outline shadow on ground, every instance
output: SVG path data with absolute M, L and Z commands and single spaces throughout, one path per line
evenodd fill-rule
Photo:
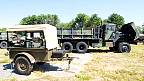
M 43 64 L 45 65 L 40 65 L 34 64 L 34 71 L 40 71 L 44 72 L 51 71 L 63 71 L 63 69 L 57 66 L 51 65 L 48 63 Z
M 104 53 L 113 52 L 115 52 L 111 50 L 107 50 L 95 49 L 88 49 L 87 53 L 95 53 L 93 52 Z M 73 50 L 72 53 L 79 53 L 75 50 Z
M 50 71 L 63 71 L 63 69 L 57 66 L 51 65 L 48 63 L 44 63 L 46 64 L 40 65 L 34 64 L 33 71 L 47 72 Z M 4 69 L 2 70 L 12 70 L 12 73 L 18 74 L 19 73 L 15 72 L 14 67 L 10 64 L 7 64 L 3 65 L 3 67 Z

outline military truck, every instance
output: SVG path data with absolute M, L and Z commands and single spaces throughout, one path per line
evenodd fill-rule
M 24 38 L 25 38 L 21 44 L 15 44 L 12 46 L 7 45 L 9 46 L 7 48 L 9 52 L 9 56 L 11 60 L 14 65 L 15 71 L 19 74 L 25 75 L 29 75 L 32 71 L 33 69 L 33 65 L 36 64 L 43 64 L 52 60 L 58 59 L 59 60 L 66 59 L 67 61 L 67 58 L 70 59 L 67 54 L 66 56 L 65 53 L 63 50 L 57 50 L 58 44 L 57 35 L 57 31 L 56 27 L 52 26 L 48 24 L 43 24 L 41 25 L 20 25 L 12 27 L 7 29 L 7 40 L 8 42 L 10 37 L 11 39 L 10 33 L 21 34 L 23 34 Z
M 7 39 L 7 33 L 5 32 L 0 32 L 0 48 L 4 49 L 7 48 L 8 45 L 11 46 L 15 43 L 17 42 L 17 35 L 13 34 L 15 33 L 10 33 L 9 35 L 10 37 L 8 42 Z
M 7 39 L 6 35 L 8 34 L 1 32 L 0 33 L 0 48 L 6 48 L 7 44 Z
M 63 50 L 68 51 L 66 52 L 71 52 L 73 50 L 77 50 L 77 52 L 82 53 L 88 52 L 87 51 L 89 47 L 91 47 L 96 48 L 108 46 L 111 50 L 123 53 L 123 52 L 127 52 L 127 53 L 131 51 L 131 47 L 130 44 L 136 44 L 135 40 L 138 38 L 139 38 L 139 33 L 136 27 L 132 21 L 131 23 L 130 23 L 123 25 L 119 31 L 118 30 L 115 24 L 105 24 L 101 26 L 92 28 L 93 29 L 67 29 L 69 30 L 60 29 L 57 31 L 58 35 L 58 40 L 59 44 Z

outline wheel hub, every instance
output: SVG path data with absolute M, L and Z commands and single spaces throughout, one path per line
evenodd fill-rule
M 26 70 L 26 65 L 24 64 L 20 64 L 21 71 L 22 70 Z
M 20 60 L 18 64 L 18 68 L 22 71 L 26 71 L 27 70 L 27 66 L 25 62 L 26 61 Z
M 123 46 L 122 49 L 123 52 L 127 52 L 128 48 L 127 46 Z
M 4 47 L 7 45 L 4 43 L 1 45 Z
M 79 50 L 84 50 L 84 46 L 82 45 L 81 44 L 79 48 L 81 49 Z
M 69 50 L 71 48 L 69 46 L 65 46 L 65 50 Z

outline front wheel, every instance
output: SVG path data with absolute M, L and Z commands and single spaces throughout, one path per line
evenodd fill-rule
M 30 62 L 26 57 L 17 57 L 15 61 L 15 66 L 14 64 L 15 71 L 19 74 L 23 75 L 27 75 L 31 74 L 31 72 L 33 68 L 33 66 Z
M 120 53 L 129 53 L 131 51 L 131 47 L 129 43 L 125 42 L 121 42 L 119 45 L 118 49 Z

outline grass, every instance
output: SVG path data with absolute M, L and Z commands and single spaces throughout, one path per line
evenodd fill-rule
M 86 81 L 91 79 L 91 76 L 86 75 L 83 73 L 78 73 L 80 74 L 76 74 L 75 77 L 80 81 Z
M 62 81 L 60 80 L 67 81 L 100 81 L 144 81 L 144 52 L 144 45 L 132 45 L 132 51 L 129 53 L 123 53 L 103 52 L 97 53 L 99 52 L 91 53 L 93 54 L 93 58 L 90 62 L 85 65 L 84 70 L 83 70 L 79 73 L 69 79 L 67 79 L 67 77 L 61 79 L 57 78 L 56 77 L 51 79 L 52 78 L 47 78 L 43 77 L 43 79 L 47 80 L 58 81 Z
M 74 76 L 70 77 L 62 77 L 64 78 L 56 77 L 49 76 L 47 75 L 42 75 L 45 73 L 34 72 L 35 75 L 35 73 L 39 76 L 41 75 L 45 76 L 40 79 L 43 81 L 43 80 L 52 81 L 144 81 L 144 45 L 132 45 L 132 51 L 129 53 L 123 53 L 103 52 L 96 52 L 91 54 L 93 54 L 93 58 L 90 62 L 85 65 L 83 70 L 79 73 Z M 36 81 L 40 81 L 38 80 L 33 80 Z
M 0 53 L 1 51 L 0 56 L 0 63 L 9 63 L 9 57 L 4 55 L 7 53 L 7 50 L 3 49 L 0 49 Z
M 0 81 L 16 81 L 18 80 L 14 77 L 11 77 L 7 79 L 0 79 Z
M 82 73 L 83 77 L 84 75 L 89 76 L 91 76 L 91 79 L 89 80 L 97 80 L 97 76 L 99 80 L 100 78 L 100 81 L 144 81 L 144 52 L 143 54 L 144 50 L 144 45 L 134 45 L 133 44 L 131 53 L 110 53 L 112 52 L 108 53 L 94 53 L 93 56 L 93 60 L 86 65 L 85 66 L 85 70 L 81 72 L 84 72 L 85 74 L 83 75 Z

